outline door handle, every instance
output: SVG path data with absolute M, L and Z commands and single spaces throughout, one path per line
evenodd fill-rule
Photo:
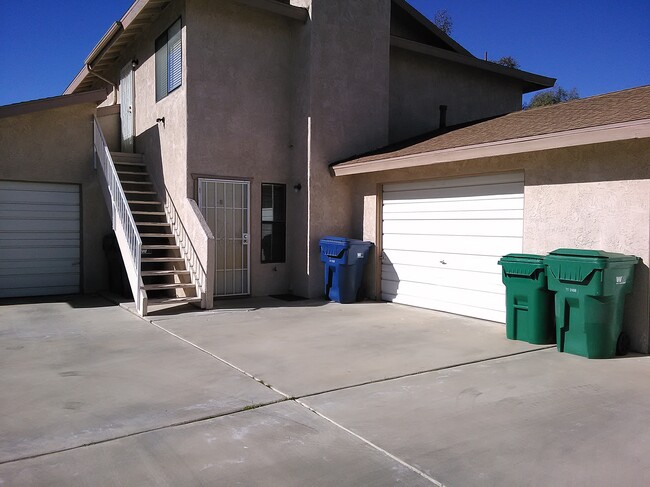
M 244 245 L 248 245 L 249 241 L 249 235 L 248 233 L 244 233 L 243 235 L 242 233 L 242 244 Z

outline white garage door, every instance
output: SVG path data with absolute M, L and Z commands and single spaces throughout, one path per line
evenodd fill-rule
M 505 323 L 505 289 L 501 281 L 501 269 L 497 262 L 504 254 L 522 251 L 523 237 L 523 173 L 508 174 L 385 185 L 383 191 L 383 244 L 381 289 L 383 300 L 464 315 Z
M 80 289 L 80 203 L 79 187 L 75 185 L 0 181 L 0 297 L 33 296 L 78 293 Z

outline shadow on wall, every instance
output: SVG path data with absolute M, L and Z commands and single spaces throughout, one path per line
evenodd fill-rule
M 135 152 L 144 154 L 147 169 L 154 184 L 157 189 L 164 189 L 164 175 L 162 161 L 162 155 L 160 129 L 159 125 L 157 124 L 152 126 L 144 132 L 138 135 L 135 142 Z M 158 194 L 162 203 L 166 203 L 165 198 L 165 194 Z

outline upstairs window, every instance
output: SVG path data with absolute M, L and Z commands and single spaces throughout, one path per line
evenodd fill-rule
M 179 18 L 173 25 L 156 40 L 155 45 L 156 93 L 156 102 L 162 99 L 182 84 L 182 50 L 181 19 Z
M 286 249 L 286 185 L 280 184 L 262 184 L 262 222 L 261 263 L 281 263 L 285 262 Z

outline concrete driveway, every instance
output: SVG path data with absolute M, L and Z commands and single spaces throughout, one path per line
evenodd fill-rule
M 75 297 L 67 300 L 0 302 L 0 485 L 448 485 L 452 486 L 495 485 L 650 485 L 650 428 L 646 425 L 650 412 L 650 364 L 646 356 L 597 361 L 557 353 L 554 349 L 505 340 L 503 325 L 384 303 L 337 304 L 312 301 L 288 303 L 270 298 L 223 302 L 212 311 L 162 310 L 143 320 L 101 298 Z

